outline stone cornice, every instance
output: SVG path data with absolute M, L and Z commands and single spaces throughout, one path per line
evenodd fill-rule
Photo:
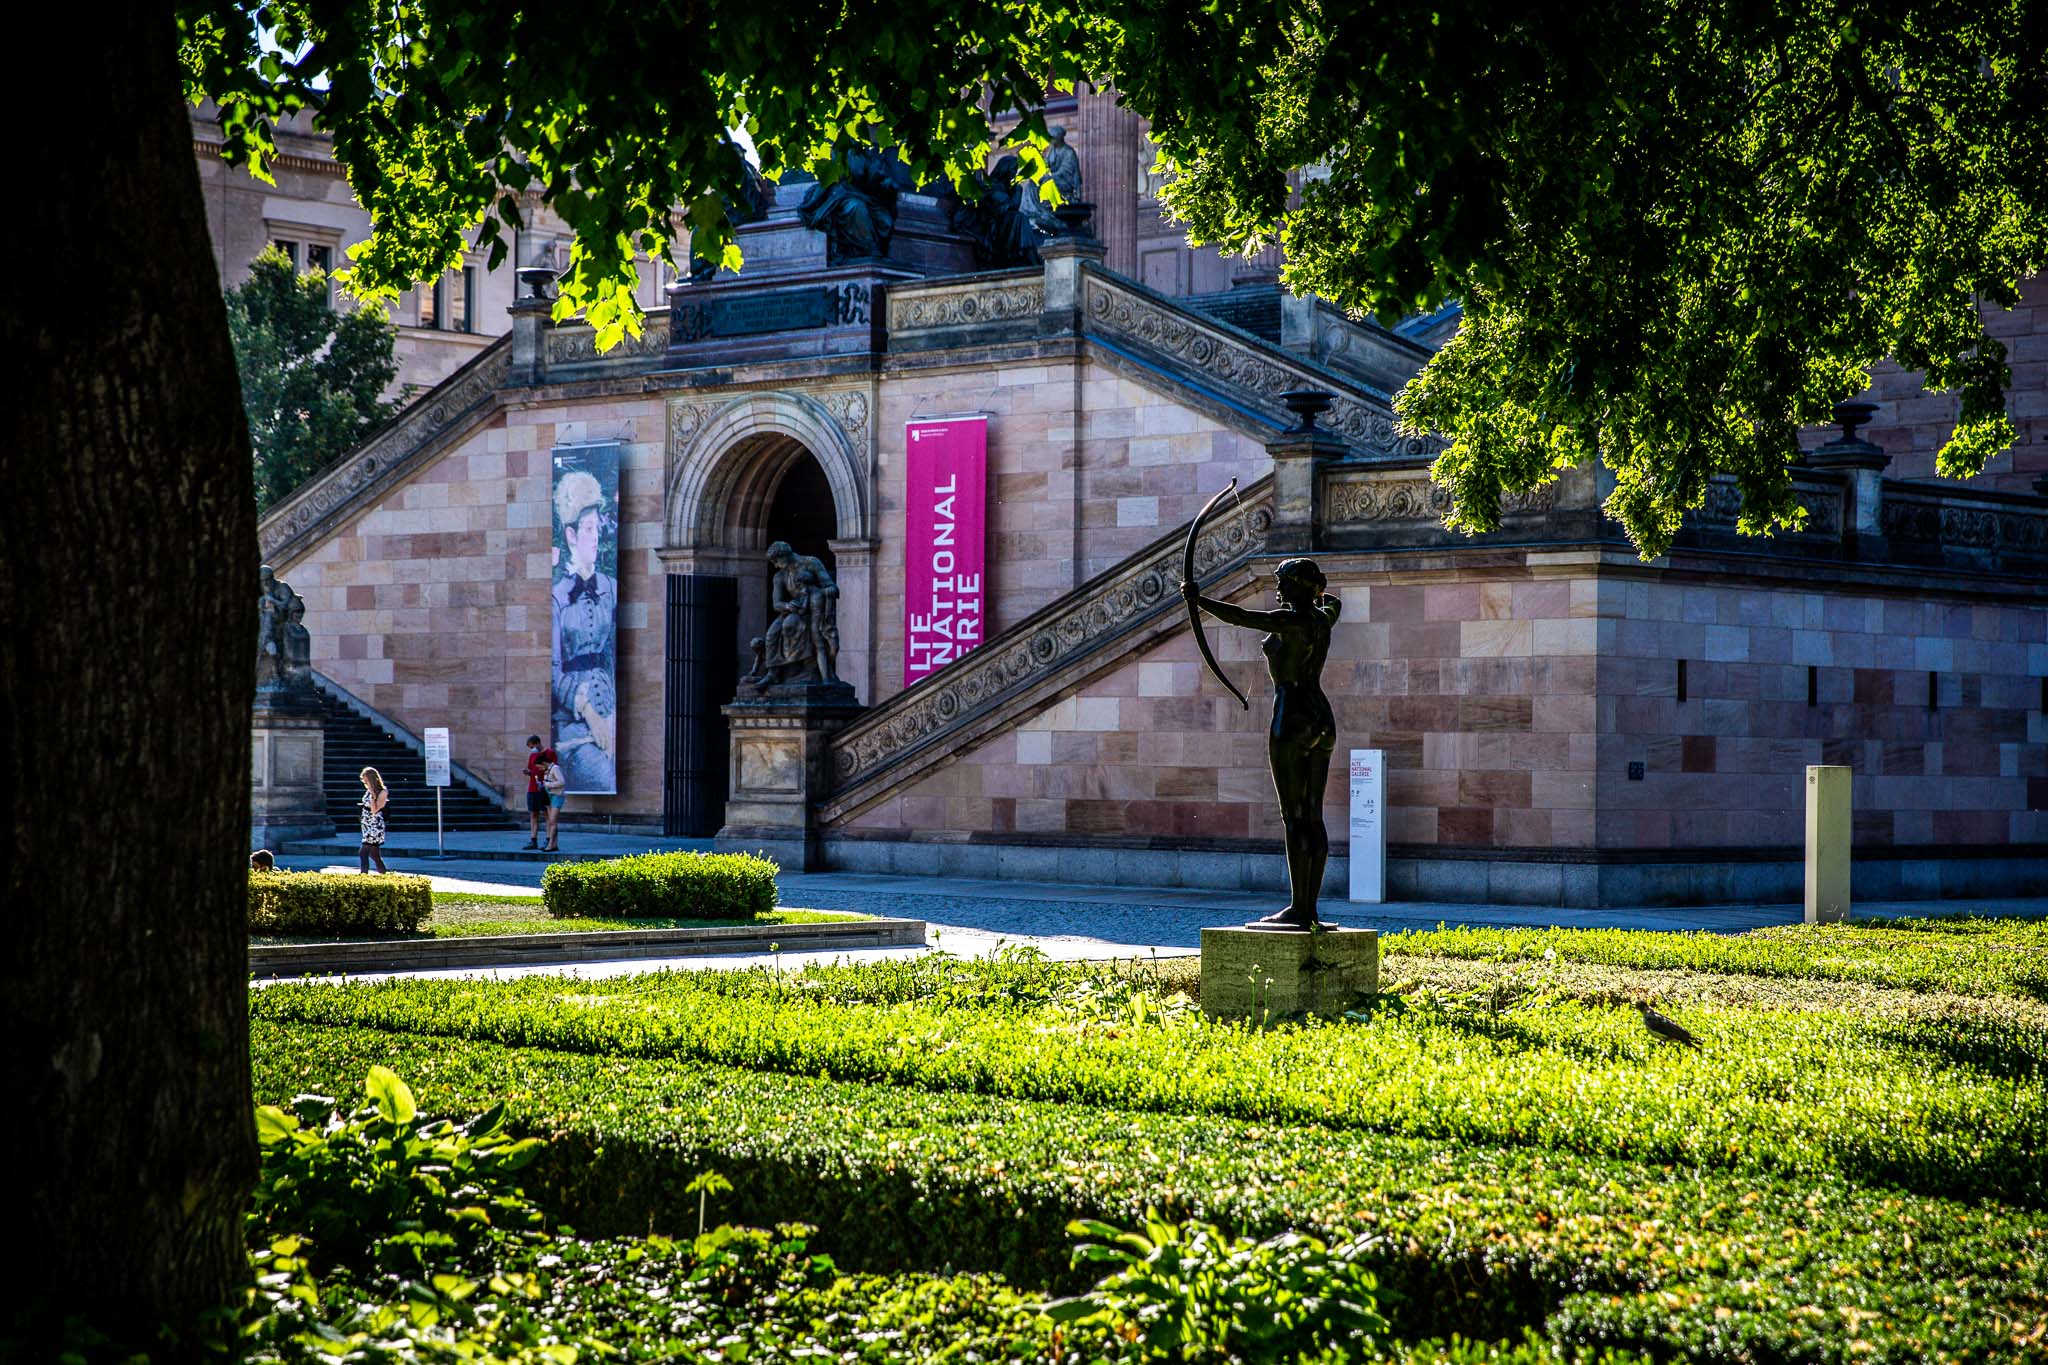
M 498 339 L 444 382 L 427 391 L 360 446 L 271 509 L 259 522 L 259 545 L 264 561 L 279 567 L 287 565 L 446 448 L 496 409 L 510 370 L 510 336 Z
M 1126 658 L 1129 650 L 1107 647 L 1148 630 L 1161 635 L 1178 623 L 1183 606 L 1178 587 L 1185 530 L 1180 528 L 996 636 L 955 663 L 892 698 L 831 739 L 833 793 L 819 810 L 825 822 L 844 818 L 944 762 L 1085 678 Z M 1271 517 L 1271 480 L 1262 480 L 1247 489 L 1238 504 L 1209 523 L 1195 545 L 1196 578 L 1206 581 L 1246 564 L 1262 549 Z
M 310 157 L 293 153 L 279 152 L 270 160 L 271 167 L 326 175 L 336 179 L 345 179 L 340 162 L 332 159 Z M 194 152 L 203 157 L 223 161 L 224 143 L 193 139 Z

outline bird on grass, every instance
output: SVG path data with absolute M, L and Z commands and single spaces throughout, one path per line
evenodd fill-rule
M 1657 1038 L 1684 1046 L 1697 1048 L 1701 1045 L 1689 1031 L 1674 1021 L 1650 1007 L 1649 1003 L 1639 1000 L 1634 1002 L 1645 1027 Z

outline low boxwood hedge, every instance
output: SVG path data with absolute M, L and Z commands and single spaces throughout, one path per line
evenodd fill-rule
M 259 935 L 292 936 L 350 936 L 416 933 L 433 908 L 431 878 L 399 874 L 371 876 L 317 872 L 253 871 L 249 873 L 249 933 Z
M 1631 1008 L 1566 1001 L 1497 1013 L 1391 1000 L 1369 1020 L 1256 1029 L 1182 1014 L 1099 1012 L 1100 996 L 1043 1000 L 1039 968 L 1010 973 L 942 963 L 944 995 L 849 1004 L 844 995 L 866 976 L 892 991 L 914 980 L 907 966 L 814 973 L 668 973 L 589 981 L 547 976 L 468 984 L 457 993 L 436 982 L 279 983 L 251 1002 L 257 1017 L 630 1057 L 687 1059 L 752 1069 L 1114 1108 L 1351 1128 L 1439 1140 L 1547 1147 L 1628 1160 L 1884 1182 L 1927 1195 L 1998 1198 L 2047 1207 L 2048 1041 L 2039 1030 L 1984 1019 L 1894 1020 L 1835 1010 L 1765 1011 L 1691 1007 L 1678 1012 L 1704 1045 L 1696 1052 L 1658 1043 Z
M 1509 1338 L 1532 1326 L 1561 1348 L 1620 1347 L 1699 1362 L 2013 1360 L 2048 1330 L 2048 1217 L 1988 1201 L 1972 1204 L 1819 1180 L 1617 1161 L 1577 1152 L 1442 1142 L 1323 1128 L 920 1091 L 681 1063 L 545 1052 L 357 1029 L 258 1024 L 252 1038 L 257 1099 L 280 1100 L 307 1089 L 343 1090 L 373 1062 L 400 1068 L 433 1107 L 464 1111 L 505 1099 L 516 1127 L 549 1140 L 526 1186 L 587 1233 L 693 1229 L 699 1204 L 688 1183 L 705 1168 L 723 1171 L 735 1188 L 720 1199 L 719 1217 L 765 1223 L 791 1218 L 820 1225 L 817 1245 L 848 1266 L 995 1269 L 1025 1282 L 1075 1289 L 1064 1226 L 1077 1216 L 1127 1224 L 1149 1206 L 1263 1236 L 1292 1226 L 1335 1237 L 1371 1232 L 1384 1312 L 1403 1337 L 1452 1331 Z
M 1937 994 L 2048 999 L 2048 962 L 2040 925 L 2008 919 L 1957 918 L 1862 922 L 1827 926 L 1778 926 L 1735 935 L 1615 929 L 1440 928 L 1383 934 L 1379 946 L 1388 957 L 1426 957 L 1536 962 L 1548 951 L 1560 960 L 1651 970 L 1673 970 L 1851 982 Z
M 732 919 L 767 913 L 776 907 L 776 863 L 751 854 L 716 854 L 692 852 L 648 853 L 615 859 L 550 865 L 542 876 L 542 893 L 548 914 L 558 918 L 635 918 Z

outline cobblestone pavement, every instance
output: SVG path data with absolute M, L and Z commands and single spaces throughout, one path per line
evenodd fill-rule
M 1073 960 L 1193 954 L 1202 928 L 1236 925 L 1277 908 L 1275 896 L 1254 893 L 830 873 L 784 874 L 778 880 L 781 906 L 917 918 L 930 924 L 928 946 L 963 956 L 984 956 L 1005 944 L 1029 944 L 1053 957 Z M 1587 910 L 1450 903 L 1396 903 L 1370 907 L 1325 901 L 1323 914 L 1340 925 L 1394 931 L 1446 924 L 1505 927 L 1609 927 L 1726 933 L 1801 920 L 1799 905 Z M 431 875 L 438 889 L 497 894 L 536 894 L 544 862 L 455 857 L 445 861 L 386 854 L 392 870 Z M 733 955 L 507 969 L 495 974 L 512 975 L 539 971 L 596 976 L 672 968 L 710 966 L 734 968 L 778 963 L 786 969 L 840 956 L 864 958 L 914 956 L 918 949 L 873 949 L 844 954 Z M 1861 903 L 1854 908 L 1859 917 L 1976 912 L 2048 917 L 2048 898 L 2031 900 Z M 354 870 L 330 854 L 292 854 L 279 861 L 287 867 Z M 462 973 L 420 972 L 423 977 Z

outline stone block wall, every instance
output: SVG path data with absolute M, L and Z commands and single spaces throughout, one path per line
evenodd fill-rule
M 1859 849 L 1995 846 L 2048 842 L 2048 715 L 2041 710 L 2048 665 L 2048 611 L 2035 606 L 1695 581 L 1634 569 L 1569 572 L 1542 564 L 1396 575 L 1348 570 L 1343 555 L 1321 557 L 1345 606 L 1323 680 L 1339 720 L 1339 747 L 1387 751 L 1389 843 L 1497 858 L 1670 854 L 1672 860 L 1797 848 L 1802 839 L 1804 767 L 1820 763 L 1851 765 Z M 1224 668 L 1255 702 L 1245 713 L 1208 676 L 1184 628 L 1104 672 L 1008 732 L 982 737 L 955 762 L 843 821 L 847 837 L 1234 847 L 1273 846 L 1281 832 L 1264 758 L 1270 692 L 1254 634 L 1205 622 Z M 1343 844 L 1347 797 L 1340 762 L 1333 766 L 1325 811 L 1335 842 Z M 1270 578 L 1239 587 L 1235 601 L 1268 606 Z
M 1739 583 L 1668 579 L 1602 583 L 1612 645 L 1600 662 L 1597 844 L 1604 849 L 1792 848 L 1803 841 L 1804 768 L 1811 763 L 1853 767 L 1854 839 L 1859 848 L 1995 845 L 2048 841 L 2048 717 L 2043 714 L 2042 678 L 2048 671 L 2048 613 L 2039 606 L 1845 590 L 1807 591 Z M 1680 660 L 1685 664 L 1685 699 L 1677 696 Z M 1629 780 L 1630 763 L 1643 764 L 1642 779 Z
M 315 668 L 412 731 L 446 724 L 455 760 L 503 789 L 515 808 L 524 809 L 524 737 L 548 731 L 550 654 L 551 516 L 549 451 L 557 444 L 616 439 L 621 441 L 619 789 L 616 797 L 571 797 L 570 813 L 659 813 L 661 801 L 664 578 L 655 551 L 660 543 L 664 422 L 660 404 L 639 400 L 511 407 L 303 556 L 279 568 L 305 599 Z M 418 782 L 421 774 L 385 775 Z
M 919 416 L 988 412 L 989 613 L 991 634 L 1008 628 L 1187 521 L 1233 475 L 1243 484 L 1262 476 L 1272 464 L 1261 444 L 1183 406 L 1165 392 L 1116 375 L 1084 358 L 1019 365 L 976 365 L 886 374 L 880 390 L 877 464 L 876 699 L 884 700 L 901 690 L 905 423 Z
M 1342 556 L 1321 560 L 1345 606 L 1323 680 L 1339 725 L 1339 750 L 1325 798 L 1334 840 L 1343 843 L 1348 801 L 1342 752 L 1355 747 L 1387 750 L 1390 842 L 1471 847 L 1592 846 L 1594 840 L 1595 701 L 1598 585 L 1589 579 L 1539 577 L 1527 569 L 1403 576 L 1347 572 Z M 1264 752 L 1271 692 L 1256 634 L 1204 620 L 1220 662 L 1254 705 L 1244 712 L 1208 675 L 1185 628 L 1099 675 L 1009 732 L 986 736 L 956 762 L 849 818 L 843 828 L 857 837 L 981 838 L 1083 836 L 1129 841 L 1270 845 L 1282 835 Z M 1241 585 L 1233 599 L 1258 608 L 1271 605 L 1271 578 Z
M 1984 476 L 1961 483 L 1963 488 L 2032 494 L 2034 480 L 2048 478 L 2048 277 L 2035 276 L 2022 283 L 2020 304 L 2012 310 L 1986 308 L 1987 330 L 2007 347 L 2012 379 L 2007 402 L 2019 435 L 2014 448 L 1988 462 Z M 1870 427 L 1862 433 L 1893 456 L 1887 476 L 1898 479 L 1935 479 L 1935 457 L 1952 432 L 1959 411 L 1954 395 L 1927 393 L 1922 387 L 1922 375 L 1885 360 L 1873 368 L 1873 386 L 1865 398 L 1881 405 Z

